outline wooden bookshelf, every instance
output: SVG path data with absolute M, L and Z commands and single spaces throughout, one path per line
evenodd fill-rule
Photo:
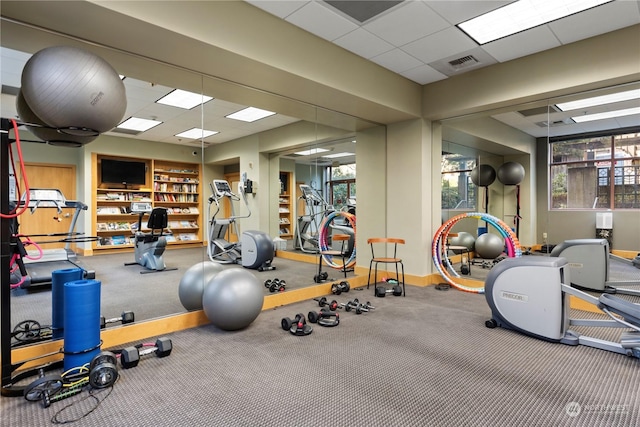
M 99 238 L 93 245 L 93 251 L 118 250 L 133 247 L 133 237 L 138 227 L 139 216 L 130 212 L 131 201 L 148 202 L 154 207 L 165 207 L 168 211 L 169 222 L 165 235 L 169 245 L 184 245 L 203 244 L 203 211 L 200 191 L 201 185 L 201 165 L 197 163 L 174 162 L 150 159 L 139 159 L 93 154 L 95 189 L 93 204 L 93 234 Z M 105 158 L 128 161 L 144 162 L 146 166 L 145 184 L 111 184 L 102 182 L 101 161 Z M 146 216 L 142 222 L 142 231 L 146 230 Z
M 286 240 L 292 239 L 294 230 L 293 213 L 293 202 L 292 197 L 293 191 L 292 172 L 280 172 L 280 180 L 282 184 L 282 190 L 279 195 L 279 202 L 278 206 L 279 214 L 279 237 Z

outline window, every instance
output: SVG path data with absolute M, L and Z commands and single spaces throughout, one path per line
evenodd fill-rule
M 625 133 L 623 134 L 569 139 L 552 141 L 550 145 L 549 180 L 550 209 L 640 209 L 640 133 Z
M 329 183 L 329 191 L 330 199 L 329 203 L 333 205 L 336 210 L 349 210 L 355 208 L 356 192 L 356 163 L 352 164 L 348 164 L 335 167 L 330 167 L 328 172 L 330 177 Z
M 471 180 L 470 176 L 471 170 L 476 166 L 476 159 L 465 156 L 459 154 L 443 153 L 441 163 L 442 183 L 442 209 L 451 209 L 476 210 L 476 200 L 477 188 Z

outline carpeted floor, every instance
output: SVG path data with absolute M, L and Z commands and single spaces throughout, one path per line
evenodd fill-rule
M 358 291 L 336 298 L 340 301 L 357 297 L 362 301 L 370 299 L 376 310 L 362 314 L 340 312 L 340 325 L 331 329 L 313 325 L 313 333 L 301 338 L 281 329 L 280 319 L 318 309 L 316 302 L 306 301 L 264 312 L 247 328 L 236 332 L 224 332 L 210 325 L 170 334 L 175 349 L 168 358 L 146 357 L 136 369 L 120 370 L 120 378 L 107 398 L 107 391 L 97 394 L 102 404 L 75 426 L 315 426 L 319 425 L 382 426 L 629 426 L 640 424 L 640 360 L 584 346 L 573 347 L 542 341 L 503 329 L 487 329 L 483 323 L 491 316 L 484 295 L 407 286 L 407 297 L 372 298 L 373 292 Z M 47 426 L 54 415 L 68 404 L 75 403 L 58 416 L 62 420 L 76 418 L 93 407 L 95 401 L 77 396 L 45 408 L 21 398 L 1 398 L 2 426 Z

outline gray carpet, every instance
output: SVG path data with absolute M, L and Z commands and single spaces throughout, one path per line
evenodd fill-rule
M 110 396 L 93 412 L 75 426 L 316 426 L 320 425 L 381 426 L 627 426 L 640 425 L 640 360 L 584 346 L 573 347 L 537 340 L 512 331 L 486 328 L 484 323 L 491 315 L 483 295 L 408 286 L 407 297 L 372 298 L 373 291 L 353 291 L 337 298 L 340 303 L 355 297 L 362 301 L 370 299 L 376 310 L 361 315 L 340 312 L 341 324 L 333 329 L 314 326 L 313 334 L 300 338 L 280 329 L 280 318 L 319 309 L 313 300 L 263 312 L 246 330 L 228 333 L 210 325 L 171 334 L 175 350 L 168 358 L 146 357 L 137 368 L 120 371 L 121 377 Z M 53 415 L 68 403 L 79 401 L 79 396 L 46 408 L 19 398 L 1 398 L 2 425 L 48 426 Z M 90 409 L 90 400 L 84 400 L 62 415 L 72 418 Z

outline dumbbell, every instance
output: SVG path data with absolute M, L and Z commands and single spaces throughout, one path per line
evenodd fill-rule
M 298 336 L 302 336 L 309 335 L 312 331 L 311 326 L 306 324 L 306 320 L 304 315 L 302 313 L 298 313 L 293 320 L 288 317 L 282 318 L 281 322 L 281 326 L 283 330 L 289 330 L 290 333 Z
M 328 307 L 330 311 L 334 311 L 338 309 L 340 307 L 336 300 L 332 300 L 331 302 L 327 302 L 327 298 L 326 297 L 322 297 L 320 298 L 314 298 L 315 301 L 318 301 L 320 307 L 328 306 Z
M 123 368 L 126 369 L 132 368 L 137 366 L 142 355 L 155 354 L 157 357 L 162 358 L 170 355 L 172 348 L 172 340 L 166 337 L 163 337 L 156 340 L 155 344 L 140 344 L 123 349 L 120 353 L 120 361 Z
M 286 282 L 287 281 L 276 278 L 272 279 L 269 279 L 264 282 L 264 286 L 272 292 L 278 291 L 280 292 L 285 290 L 286 286 Z
M 285 280 L 281 280 L 277 278 L 273 278 L 275 279 L 269 279 L 264 282 L 264 286 L 271 292 L 282 292 L 286 290 L 286 282 Z
M 308 314 L 308 318 L 311 323 L 317 323 L 322 326 L 329 327 L 337 326 L 340 321 L 339 314 L 335 312 L 332 312 L 326 309 L 322 309 L 318 312 L 310 311 Z
M 341 304 L 347 312 L 351 311 L 352 309 L 354 310 L 356 314 L 362 314 L 363 312 L 367 312 L 370 310 L 362 304 L 356 299 L 352 301 L 349 301 L 345 304 Z
M 366 309 L 370 311 L 375 309 L 375 307 L 371 305 L 372 304 L 368 301 L 365 303 L 360 303 L 358 299 L 356 298 L 353 300 L 349 302 L 352 302 L 354 304 L 360 304 L 362 308 Z
M 134 311 L 123 311 L 120 317 L 118 317 L 107 319 L 103 316 L 100 317 L 100 329 L 104 329 L 107 324 L 116 323 L 121 322 L 124 326 L 124 324 L 133 323 L 135 320 Z
M 341 281 L 340 283 L 336 283 L 332 284 L 331 288 L 331 292 L 334 294 L 339 295 L 343 292 L 349 292 L 350 288 L 350 284 L 346 281 Z
M 316 283 L 320 283 L 328 278 L 328 273 L 326 272 L 321 272 L 321 273 L 314 275 L 314 282 Z
M 385 297 L 387 293 L 391 293 L 395 296 L 401 296 L 402 294 L 402 286 L 400 285 L 394 285 L 391 289 L 387 289 L 383 286 L 377 286 L 376 288 L 376 292 L 375 296 L 378 297 Z

